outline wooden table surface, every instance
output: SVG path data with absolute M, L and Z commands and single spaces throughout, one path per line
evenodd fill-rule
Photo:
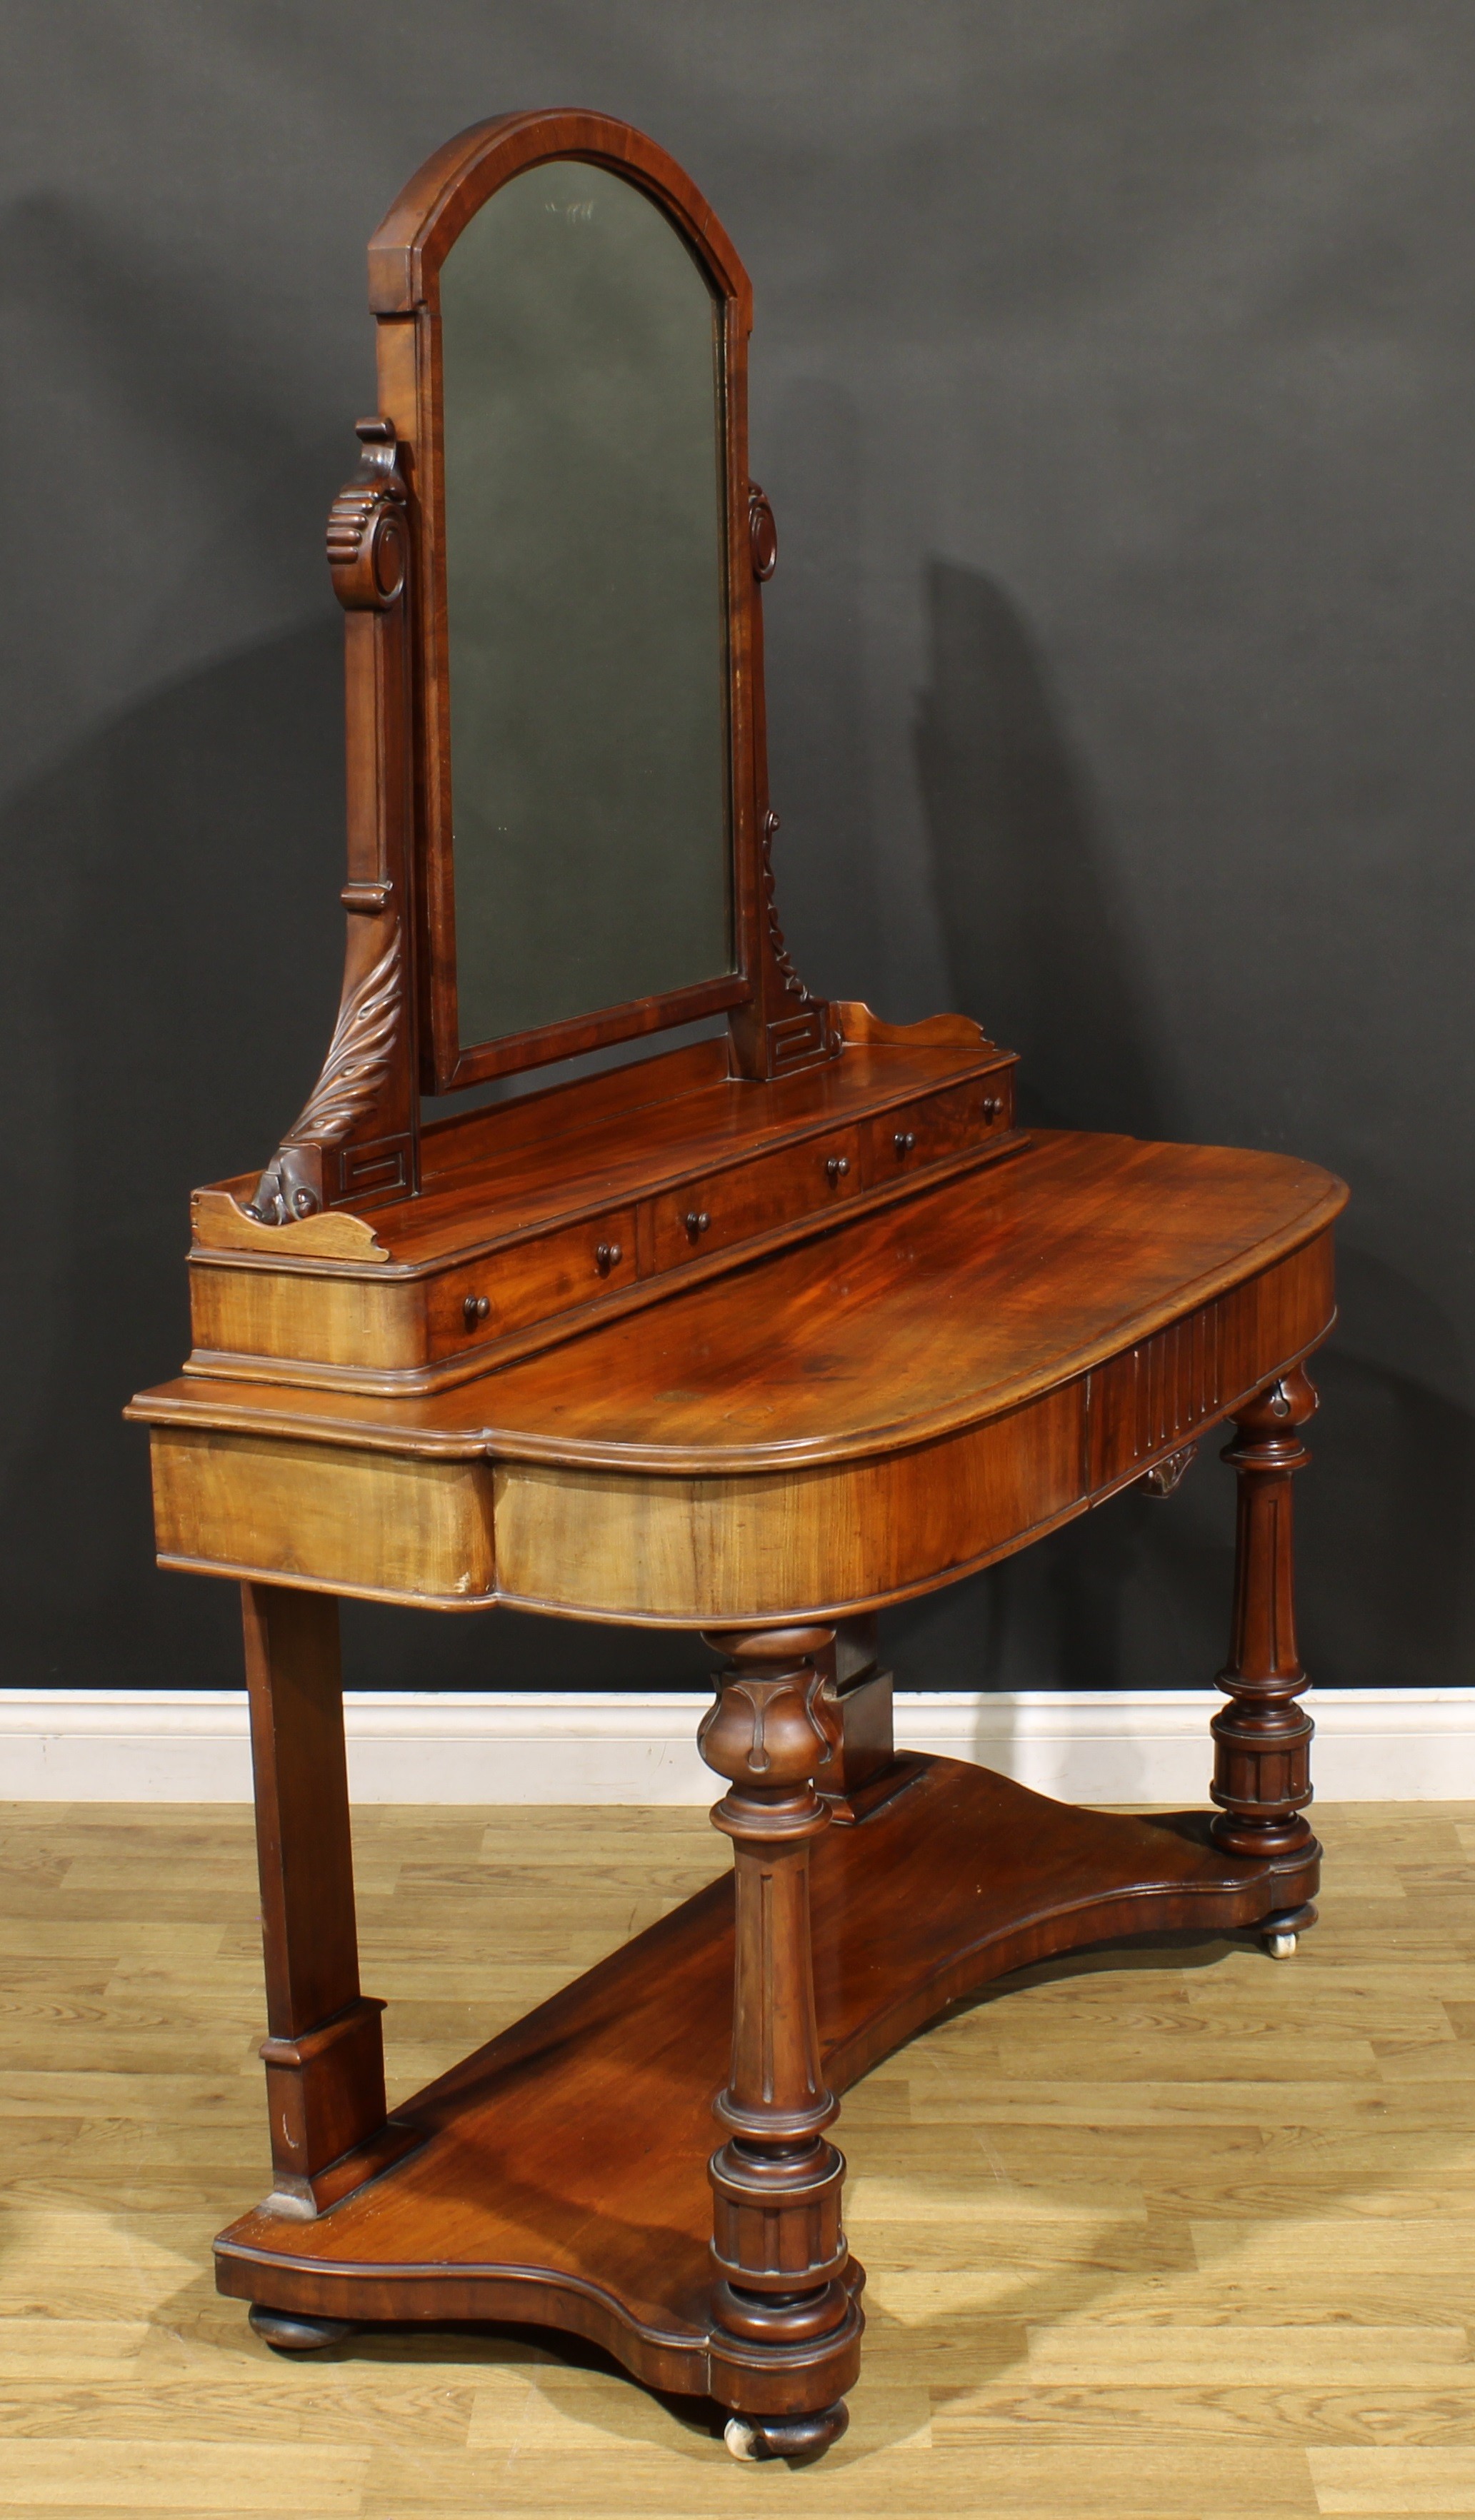
M 573 1615 L 689 1627 L 850 1614 L 934 1587 L 1005 1554 L 1143 1473 L 1314 1348 L 1332 1322 L 1331 1227 L 1347 1192 L 1319 1167 L 1275 1154 L 1060 1132 L 1010 1158 L 445 1391 L 395 1397 L 187 1374 L 138 1399 L 130 1413 L 151 1422 L 161 1562 L 456 1610 L 505 1603 Z
M 605 1327 L 437 1395 L 399 1398 L 181 1377 L 146 1397 L 155 1420 L 256 1427 L 437 1458 L 495 1457 L 589 1466 L 754 1470 L 851 1459 L 994 1418 L 1114 1355 L 1310 1241 L 1345 1205 L 1345 1188 L 1317 1165 L 1260 1151 L 1159 1144 L 1097 1133 L 1040 1132 L 1025 1152 Z

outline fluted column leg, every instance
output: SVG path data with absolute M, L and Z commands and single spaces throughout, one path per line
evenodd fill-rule
M 848 2418 L 842 2396 L 856 2376 L 861 2320 L 840 2215 L 844 2158 L 825 2136 L 839 2111 L 820 2072 L 809 1914 L 809 1848 L 829 1820 L 814 1783 L 836 1760 L 841 1719 L 832 1692 L 834 1631 L 825 1627 L 713 1635 L 708 1640 L 730 1659 L 698 1738 L 705 1760 L 731 1782 L 711 1816 L 734 1847 L 736 1945 L 731 2073 L 713 2106 L 726 2138 L 709 2164 L 714 2197 L 713 2395 L 736 2410 L 728 2442 L 741 2454 L 811 2455 L 839 2436 Z

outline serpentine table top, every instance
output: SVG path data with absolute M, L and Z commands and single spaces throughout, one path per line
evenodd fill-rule
M 986 1563 L 1132 1481 L 1316 1344 L 1333 1321 L 1330 1228 L 1347 1194 L 1319 1166 L 1269 1153 L 1045 1131 L 1010 1160 L 976 1172 L 440 1393 L 393 1398 L 186 1375 L 139 1398 L 132 1413 L 154 1424 L 161 1560 L 450 1609 L 509 1602 L 588 1617 L 682 1626 L 865 1610 Z

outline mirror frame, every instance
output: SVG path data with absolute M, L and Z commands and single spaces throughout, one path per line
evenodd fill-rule
M 370 303 L 377 320 L 380 413 L 357 424 L 361 464 L 329 512 L 326 553 L 346 621 L 347 934 L 340 1010 L 322 1071 L 244 1211 L 255 1227 L 297 1224 L 324 1210 L 373 1207 L 416 1193 L 420 1185 L 420 1096 L 443 1094 L 726 1012 L 731 1076 L 762 1082 L 833 1058 L 842 1045 L 836 1014 L 795 972 L 776 915 L 771 852 L 777 822 L 768 797 L 761 591 L 777 559 L 772 509 L 747 472 L 747 346 L 753 300 L 748 277 L 715 215 L 671 158 L 632 127 L 594 112 L 523 112 L 473 126 L 437 152 L 403 190 L 369 244 Z M 709 276 L 722 310 L 722 424 L 727 491 L 727 703 L 734 972 L 463 1050 L 457 1022 L 450 817 L 438 275 L 446 253 L 479 208 L 505 182 L 542 161 L 584 158 L 639 185 L 673 221 Z
M 771 513 L 747 472 L 747 349 L 752 321 L 752 284 L 710 205 L 667 153 L 627 125 L 585 112 L 518 113 L 475 126 L 441 148 L 405 187 L 369 244 L 370 303 L 377 320 L 381 412 L 392 423 L 407 489 L 411 530 L 410 641 L 415 708 L 414 803 L 422 1092 L 440 1094 L 722 1012 L 738 1018 L 765 996 L 764 845 L 768 831 L 759 586 L 777 555 Z M 691 985 L 476 1045 L 462 1045 L 458 1021 L 451 812 L 439 276 L 446 255 L 476 213 L 508 181 L 543 161 L 587 159 L 639 187 L 678 229 L 713 289 L 719 321 L 718 421 L 724 459 L 726 515 L 726 702 L 734 970 Z M 767 1074 L 770 1063 L 756 1042 L 740 1047 L 753 1026 L 738 1019 L 733 1026 L 743 1069 Z M 809 1019 L 802 1034 L 822 1052 L 823 1026 Z

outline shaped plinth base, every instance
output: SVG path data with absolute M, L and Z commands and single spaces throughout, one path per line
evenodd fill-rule
M 268 2306 L 275 2322 L 470 2320 L 532 2322 L 570 2331 L 604 2347 L 649 2387 L 714 2398 L 738 2413 L 758 2455 L 807 2456 L 836 2436 L 843 2414 L 826 2339 L 762 2369 L 714 2327 L 710 2308 L 712 2098 L 728 2072 L 733 1980 L 731 1875 L 723 1875 L 395 2112 L 392 2127 L 413 2147 L 385 2169 L 383 2141 L 364 2147 L 364 2182 L 311 2223 L 255 2209 L 216 2242 L 219 2290 Z M 1208 1814 L 1148 1821 L 1072 1809 L 975 1766 L 919 1757 L 909 1782 L 851 1825 L 828 1827 L 813 1843 L 812 1911 L 819 2032 L 827 2082 L 841 2092 L 952 2002 L 1024 1965 L 1090 1944 L 1157 1929 L 1294 1931 L 1317 1886 L 1315 1843 L 1278 1861 L 1226 1855 L 1210 1840 Z

